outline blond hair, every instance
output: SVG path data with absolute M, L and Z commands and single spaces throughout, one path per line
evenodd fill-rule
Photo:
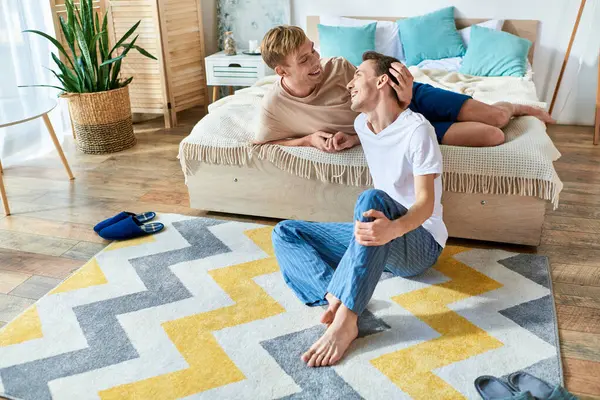
M 276 66 L 284 64 L 287 56 L 298 51 L 299 47 L 305 42 L 307 37 L 302 29 L 296 26 L 281 25 L 269 30 L 264 37 L 261 44 L 261 50 L 263 61 L 273 70 Z

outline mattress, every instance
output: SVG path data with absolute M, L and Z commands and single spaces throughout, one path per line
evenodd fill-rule
M 187 180 L 193 174 L 198 162 L 216 164 L 247 166 L 253 157 L 269 161 L 281 169 L 304 178 L 357 186 L 371 186 L 372 182 L 361 146 L 338 153 L 324 153 L 314 148 L 271 145 L 255 145 L 251 143 L 257 122 L 261 99 L 277 78 L 271 75 L 251 87 L 243 89 L 210 105 L 209 114 L 198 123 L 180 145 L 179 158 Z M 550 201 L 557 207 L 562 184 L 552 163 L 561 156 L 547 134 L 544 123 L 533 117 L 514 118 L 505 129 L 506 143 L 500 146 L 485 148 L 472 148 L 441 145 L 444 162 L 443 184 L 444 190 L 465 193 L 479 193 L 533 196 Z M 470 95 L 476 99 L 490 104 L 500 101 L 506 101 L 545 108 L 546 104 L 538 100 L 534 84 L 530 77 L 477 77 L 441 70 L 427 70 L 412 66 L 410 70 L 416 81 Z

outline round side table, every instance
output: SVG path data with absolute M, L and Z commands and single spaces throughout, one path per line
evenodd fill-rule
M 70 180 L 75 179 L 73 175 L 48 116 L 48 113 L 54 109 L 57 105 L 56 100 L 46 97 L 40 98 L 29 94 L 18 97 L 6 99 L 0 99 L 0 128 L 6 127 L 26 122 L 40 117 L 42 118 L 64 166 L 66 170 Z M 0 162 L 0 193 L 4 209 L 5 215 L 10 215 L 10 211 L 2 177 L 3 171 L 1 161 Z

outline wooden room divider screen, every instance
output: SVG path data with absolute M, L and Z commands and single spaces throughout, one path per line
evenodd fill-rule
M 153 114 L 164 114 L 166 128 L 177 125 L 177 112 L 197 106 L 207 107 L 208 101 L 204 60 L 205 56 L 202 17 L 200 0 L 94 0 L 94 9 L 102 15 L 108 10 L 109 37 L 113 44 L 137 21 L 141 21 L 136 33 L 140 35 L 136 43 L 158 58 L 158 62 L 140 55 L 136 52 L 132 52 L 124 59 L 121 75 L 134 77 L 130 87 L 130 96 L 133 113 Z M 66 19 L 64 0 L 50 0 L 55 28 L 59 42 L 66 43 L 62 34 L 58 17 L 62 16 Z

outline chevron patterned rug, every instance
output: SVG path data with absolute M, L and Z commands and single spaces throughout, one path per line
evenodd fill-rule
M 0 331 L 0 392 L 17 399 L 270 399 L 274 398 L 305 399 L 410 399 L 478 399 L 472 383 L 477 376 L 487 374 L 501 377 L 518 370 L 526 370 L 553 383 L 562 383 L 554 307 L 546 257 L 448 246 L 436 266 L 415 280 L 383 276 L 366 311 L 360 319 L 360 334 L 341 363 L 331 368 L 311 369 L 304 366 L 299 357 L 325 330 L 318 322 L 322 309 L 303 306 L 285 285 L 273 254 L 270 236 L 272 228 L 259 225 L 161 213 L 158 218 L 167 228 L 156 235 L 130 241 L 113 243 L 46 296 Z

